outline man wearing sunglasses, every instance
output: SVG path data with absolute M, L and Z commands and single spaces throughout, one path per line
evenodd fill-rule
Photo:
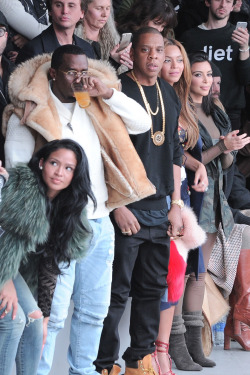
M 11 73 L 14 69 L 14 64 L 9 61 L 3 54 L 5 50 L 7 42 L 8 36 L 8 24 L 6 19 L 2 12 L 0 12 L 0 159 L 4 166 L 4 138 L 1 131 L 2 123 L 2 114 L 5 107 L 9 102 L 8 91 L 8 85 L 7 87 L 9 77 Z
M 60 47 L 53 53 L 50 66 L 50 56 L 46 55 L 36 57 L 19 66 L 14 73 L 10 86 L 15 112 L 8 121 L 5 149 L 6 155 L 6 165 L 13 166 L 19 162 L 27 162 L 38 147 L 45 142 L 53 139 L 68 138 L 75 140 L 83 147 L 88 159 L 91 184 L 97 203 L 97 207 L 90 201 L 87 206 L 88 219 L 93 230 L 93 235 L 87 255 L 78 264 L 70 263 L 70 267 L 62 268 L 62 274 L 58 278 L 49 319 L 45 318 L 45 324 L 48 323 L 48 334 L 37 375 L 44 375 L 49 373 L 53 358 L 56 335 L 63 326 L 68 313 L 71 296 L 74 302 L 74 309 L 71 325 L 70 346 L 68 354 L 70 375 L 95 374 L 93 362 L 96 358 L 104 319 L 109 307 L 114 247 L 114 230 L 109 218 L 109 211 L 119 206 L 155 193 L 155 188 L 148 180 L 142 163 L 133 146 L 128 133 L 133 134 L 142 133 L 150 129 L 150 119 L 145 110 L 136 102 L 119 91 L 120 82 L 114 72 L 103 62 L 95 60 L 88 60 L 80 47 L 72 45 L 65 45 Z M 76 101 L 72 87 L 74 82 L 86 89 L 90 97 L 90 105 L 86 108 L 81 108 Z M 52 79 L 48 83 L 48 73 Z

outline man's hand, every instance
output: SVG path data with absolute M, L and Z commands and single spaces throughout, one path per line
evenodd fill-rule
M 18 55 L 18 52 L 16 51 L 9 51 L 7 55 L 10 61 L 14 63 L 15 63 L 16 59 Z
M 181 209 L 178 205 L 174 204 L 170 206 L 172 207 L 171 208 L 168 213 L 168 219 L 170 223 L 167 233 L 170 237 L 175 237 L 182 236 L 183 234 L 184 227 L 183 222 L 181 215 Z
M 91 97 L 95 97 L 100 96 L 104 99 L 110 99 L 113 94 L 113 90 L 105 85 L 99 78 L 91 76 L 88 77 L 84 78 L 83 79 L 83 85 L 84 87 L 88 92 Z
M 239 29 L 235 29 L 232 34 L 232 40 L 236 42 L 240 45 L 240 49 L 245 50 L 247 50 L 249 45 L 249 34 L 247 29 L 241 28 L 237 28 Z
M 130 236 L 137 233 L 140 229 L 140 225 L 138 221 L 134 215 L 127 207 L 124 206 L 119 208 L 115 209 L 114 214 L 114 218 L 116 222 L 116 223 L 121 230 L 122 234 Z
M 20 34 L 16 34 L 16 35 L 12 37 L 12 41 L 17 47 L 21 49 L 29 40 L 22 35 Z
M 0 292 L 0 299 L 1 303 L 0 306 L 0 310 L 4 308 L 5 307 L 4 311 L 0 317 L 0 319 L 3 319 L 12 309 L 13 307 L 12 316 L 13 321 L 16 317 L 16 315 L 18 307 L 18 300 L 15 287 L 13 282 L 12 280 L 8 280 L 4 285 L 1 291 Z

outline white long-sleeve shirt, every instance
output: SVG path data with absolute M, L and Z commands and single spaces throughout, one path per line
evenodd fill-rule
M 0 0 L 0 10 L 5 16 L 9 25 L 18 33 L 30 40 L 34 38 L 47 28 L 50 25 L 45 25 L 40 23 L 30 14 L 26 12 L 21 2 L 17 0 Z

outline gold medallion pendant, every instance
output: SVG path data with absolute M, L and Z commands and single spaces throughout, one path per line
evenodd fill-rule
M 153 142 L 156 146 L 160 146 L 164 143 L 165 139 L 164 133 L 162 131 L 158 131 L 154 133 L 152 137 Z
M 137 79 L 132 69 L 131 74 L 138 87 L 142 97 L 147 112 L 151 119 L 151 138 L 155 146 L 160 146 L 164 143 L 165 139 L 165 109 L 161 90 L 157 80 L 156 79 L 155 86 L 156 84 L 157 103 L 157 107 L 155 111 L 152 111 L 152 110 L 148 101 L 145 94 L 144 90 L 142 86 Z M 158 114 L 159 110 L 159 100 L 162 114 L 162 131 L 158 131 L 154 133 L 153 132 L 153 126 L 152 115 L 155 116 Z

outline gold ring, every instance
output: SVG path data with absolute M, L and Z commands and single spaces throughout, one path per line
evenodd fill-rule
M 128 230 L 130 231 L 122 231 L 122 234 L 127 235 L 128 234 L 132 234 L 132 230 Z

